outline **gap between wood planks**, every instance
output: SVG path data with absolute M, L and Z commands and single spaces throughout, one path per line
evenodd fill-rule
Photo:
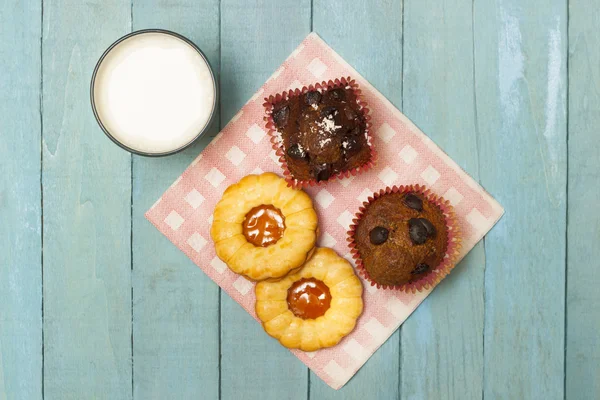
M 41 380 L 42 400 L 45 395 L 44 389 L 45 373 L 44 369 L 45 365 L 44 355 L 45 351 L 44 345 L 45 341 L 44 334 L 44 298 L 43 294 L 44 290 L 44 252 L 43 250 L 44 244 L 43 240 L 44 236 L 44 225 L 43 220 L 44 216 L 43 199 L 43 135 L 44 131 L 43 122 L 43 48 L 44 16 L 44 5 L 43 0 L 41 1 L 40 30 L 40 93 L 39 97 L 40 127 L 40 219 L 40 245 L 41 252 L 40 256 L 41 276 L 41 334 Z
M 565 202 L 565 251 L 564 296 L 564 326 L 563 345 L 564 349 L 563 356 L 563 399 L 567 400 L 567 345 L 568 323 L 568 253 L 569 211 L 569 108 L 570 80 L 569 70 L 570 48 L 570 36 L 569 32 L 570 18 L 569 6 L 570 0 L 565 0 L 566 6 L 566 63 L 565 67 L 566 79 L 566 91 L 565 95 L 566 107 L 566 157 Z

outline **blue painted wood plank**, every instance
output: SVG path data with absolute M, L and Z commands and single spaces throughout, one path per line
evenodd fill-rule
M 476 104 L 478 119 L 481 182 L 506 209 L 506 214 L 487 237 L 485 244 L 487 265 L 485 275 L 484 366 L 484 398 L 562 399 L 564 392 L 564 347 L 566 188 L 566 108 L 567 14 L 566 3 L 561 0 L 546 1 L 541 8 L 539 1 L 497 0 L 492 2 L 474 2 Z
M 107 139 L 94 120 L 89 101 L 89 83 L 94 66 L 105 48 L 117 38 L 130 30 L 130 4 L 128 0 L 74 2 L 60 0 L 44 3 L 43 38 L 43 170 L 44 351 L 44 390 L 46 399 L 70 399 L 93 398 L 128 399 L 132 398 L 131 367 L 131 297 L 130 210 L 131 193 L 130 156 Z
M 11 0 L 3 3 L 0 13 L 0 111 L 0 162 L 2 172 L 0 176 L 0 259 L 0 399 L 40 399 L 42 395 L 42 308 L 41 224 L 40 155 L 41 129 L 40 113 L 41 45 L 41 9 L 39 1 Z
M 600 197 L 600 143 L 598 139 L 598 128 L 600 124 L 600 27 L 600 3 L 596 0 L 572 0 L 569 6 L 569 89 L 568 128 L 569 132 L 568 205 L 568 239 L 566 363 L 566 399 L 600 399 L 600 301 L 600 293 L 597 287 L 600 280 L 600 252 L 598 245 L 600 238 L 600 214 L 595 207 Z
M 313 28 L 327 43 L 400 109 L 402 101 L 402 1 L 398 0 L 380 2 L 375 6 L 369 2 L 353 1 L 336 1 L 314 0 Z M 399 397 L 399 350 L 400 336 L 398 330 L 388 340 L 368 361 L 351 381 L 338 391 L 334 391 L 312 373 L 311 375 L 310 399 L 393 399 Z
M 310 0 L 285 0 L 274 2 L 250 2 L 243 0 L 221 0 L 221 106 L 223 127 L 305 37 L 310 32 Z M 307 395 L 307 368 L 289 352 L 266 334 L 259 323 L 254 320 L 234 301 L 226 293 L 221 293 L 221 389 L 222 399 L 305 399 Z
M 219 390 L 219 288 L 178 249 L 174 246 L 144 218 L 144 214 L 162 193 L 185 169 L 203 148 L 210 136 L 218 130 L 218 114 L 210 134 L 190 148 L 179 154 L 158 159 L 133 156 L 133 273 L 133 327 L 134 399 L 181 399 L 196 398 L 217 399 Z M 175 4 L 157 0 L 147 1 L 133 0 L 133 30 L 159 27 L 183 34 L 199 46 L 208 58 L 217 76 L 219 71 L 219 0 L 191 0 L 179 1 Z
M 411 119 L 472 176 L 478 178 L 478 160 L 473 63 L 472 0 L 406 0 L 404 18 L 404 85 L 403 106 L 405 114 Z M 481 242 L 469 254 L 420 306 L 402 327 L 401 355 L 401 398 L 412 399 L 475 399 L 481 397 L 483 382 L 483 342 L 484 280 L 485 256 Z

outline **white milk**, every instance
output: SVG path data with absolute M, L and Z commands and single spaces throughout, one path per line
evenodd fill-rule
M 194 48 L 184 41 L 174 36 L 162 33 L 142 33 L 126 39 L 113 48 L 101 63 L 96 76 L 93 94 L 97 113 L 104 126 L 115 139 L 131 149 L 149 153 L 159 154 L 179 149 L 192 141 L 209 123 L 215 99 L 213 80 L 209 67 L 203 58 Z

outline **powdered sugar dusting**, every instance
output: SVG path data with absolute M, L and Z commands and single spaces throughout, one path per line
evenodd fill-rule
M 333 116 L 338 115 L 338 111 L 337 110 L 333 113 L 332 117 L 331 115 L 325 118 L 321 121 L 317 122 L 317 126 L 320 128 L 320 132 L 322 133 L 326 133 L 328 134 L 333 132 L 336 130 L 341 128 L 341 125 L 336 125 Z
M 341 125 L 336 125 L 334 120 L 327 118 L 322 121 L 323 122 L 318 122 L 317 125 L 324 131 L 322 132 L 330 133 L 337 129 L 341 128 Z
M 322 149 L 324 147 L 332 141 L 332 139 L 331 138 L 327 138 L 326 139 L 322 139 L 319 141 L 319 145 Z

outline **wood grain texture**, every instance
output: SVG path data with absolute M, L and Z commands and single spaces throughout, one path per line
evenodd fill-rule
M 41 9 L 39 1 L 11 0 L 3 3 L 0 14 L 0 111 L 0 219 L 0 399 L 40 399 L 42 395 L 42 291 L 41 236 L 40 143 L 41 138 L 40 103 L 41 56 L 40 49 L 41 23 Z
M 96 62 L 106 47 L 116 39 L 130 30 L 130 3 L 124 0 L 74 2 L 59 0 L 44 3 L 43 42 L 43 151 L 44 335 L 44 399 L 77 399 L 88 398 L 131 399 L 131 301 L 130 248 L 130 156 L 107 139 L 94 120 L 89 101 L 89 82 Z
M 536 1 L 498 0 L 493 2 L 475 2 L 475 73 L 481 182 L 506 209 L 506 214 L 488 235 L 485 244 L 487 265 L 485 279 L 484 395 L 486 399 L 504 398 L 517 399 L 562 399 L 564 391 L 564 321 L 566 190 L 566 64 L 567 57 L 566 2 L 557 0 L 545 2 L 543 7 Z
M 349 63 L 384 95 L 398 107 L 402 107 L 402 1 L 398 0 L 378 2 L 376 8 L 370 2 L 354 1 L 343 1 L 315 0 L 313 6 L 313 29 Z M 398 330 L 369 360 L 351 381 L 338 391 L 333 390 L 311 372 L 310 399 L 393 399 L 399 397 L 399 385 L 400 334 Z
M 221 103 L 222 127 L 234 115 L 305 37 L 310 32 L 310 0 L 284 0 L 275 2 L 236 0 L 221 0 Z M 234 399 L 305 399 L 307 395 L 307 368 L 289 352 L 266 334 L 259 323 L 254 320 L 233 300 L 226 293 L 221 293 L 221 398 L 225 400 Z
M 129 0 L 43 1 L 5 0 L 0 7 L 0 356 L 0 399 L 69 399 L 160 399 L 167 398 L 320 399 L 480 399 L 600 399 L 600 298 L 598 294 L 600 215 L 593 207 L 600 197 L 597 128 L 600 123 L 600 3 L 596 0 L 521 1 L 403 0 L 388 0 L 364 5 L 358 1 Z M 507 213 L 486 238 L 485 248 L 479 244 L 342 390 L 333 391 L 265 333 L 263 329 L 142 217 L 146 210 L 309 32 L 312 24 L 316 32 L 403 111 L 505 206 Z M 158 159 L 132 157 L 107 140 L 95 122 L 89 106 L 89 78 L 99 56 L 110 43 L 132 29 L 167 28 L 186 35 L 206 52 L 217 75 L 222 70 L 221 101 L 224 118 L 217 118 L 209 135 L 179 155 Z
M 595 207 L 600 197 L 600 144 L 598 137 L 600 122 L 600 11 L 600 2 L 596 0 L 571 0 L 569 12 L 569 109 L 568 224 L 568 244 L 566 344 L 566 399 L 600 399 L 600 300 L 598 285 L 600 278 L 600 251 L 597 244 L 600 240 L 600 214 Z
M 144 218 L 144 214 L 150 207 L 201 151 L 211 135 L 217 132 L 219 119 L 217 114 L 212 128 L 203 139 L 181 153 L 160 159 L 133 156 L 133 251 L 133 369 L 134 399 L 189 399 L 194 398 L 217 399 L 219 390 L 219 288 L 178 249 L 174 246 Z M 172 30 L 185 36 L 198 45 L 208 58 L 217 77 L 219 70 L 219 0 L 187 0 L 174 3 L 155 0 L 133 0 L 133 29 L 160 28 Z
M 478 156 L 473 71 L 472 0 L 405 0 L 404 25 L 404 84 L 403 107 L 405 114 L 474 178 L 478 179 Z M 483 384 L 483 307 L 485 258 L 483 244 L 479 243 L 469 254 L 420 306 L 402 327 L 401 394 L 404 399 L 477 399 L 481 397 Z

